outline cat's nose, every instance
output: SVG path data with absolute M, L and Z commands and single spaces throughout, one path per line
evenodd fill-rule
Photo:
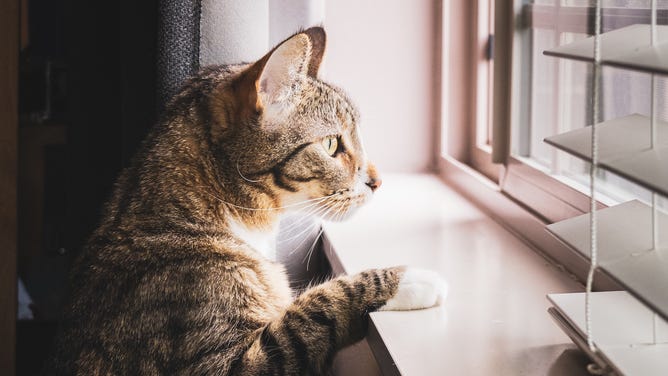
M 379 178 L 370 178 L 370 180 L 365 184 L 368 186 L 373 190 L 371 191 L 376 191 L 381 185 L 382 184 L 382 180 Z

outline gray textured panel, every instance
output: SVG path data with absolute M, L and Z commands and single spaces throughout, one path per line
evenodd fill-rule
M 160 0 L 158 15 L 157 77 L 157 107 L 160 112 L 165 105 L 178 90 L 185 79 L 194 73 L 199 69 L 200 12 L 200 0 Z

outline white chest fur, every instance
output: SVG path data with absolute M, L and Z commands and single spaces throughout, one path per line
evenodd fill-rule
M 278 225 L 271 229 L 262 231 L 249 229 L 244 225 L 238 222 L 234 221 L 229 224 L 229 228 L 236 236 L 244 241 L 259 253 L 261 254 L 271 261 L 276 261 L 276 241 Z

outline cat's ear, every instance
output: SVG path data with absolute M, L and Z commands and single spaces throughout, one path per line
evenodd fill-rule
M 292 95 L 297 93 L 306 77 L 308 71 L 311 52 L 311 44 L 307 35 L 302 32 L 291 37 L 277 46 L 274 50 L 269 53 L 268 58 L 258 78 L 256 85 L 259 98 L 262 105 L 269 106 L 286 102 Z
M 242 87 L 246 87 L 251 108 L 258 113 L 269 108 L 282 108 L 288 105 L 291 97 L 299 91 L 307 76 L 316 77 L 324 52 L 326 38 L 324 30 L 320 27 L 314 27 L 298 33 L 285 40 L 247 70 L 243 76 Z
M 311 52 L 309 64 L 308 69 L 308 75 L 312 77 L 317 77 L 318 71 L 324 55 L 326 44 L 326 33 L 322 27 L 313 27 L 302 32 L 308 36 L 311 44 Z

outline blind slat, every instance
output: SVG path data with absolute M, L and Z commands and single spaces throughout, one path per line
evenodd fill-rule
M 642 24 L 637 24 L 601 34 L 601 64 L 642 71 L 651 73 L 668 74 L 668 25 L 657 25 L 657 44 L 653 46 L 650 45 L 651 30 L 650 25 Z M 544 55 L 593 62 L 593 37 L 581 40 L 544 51 Z
M 668 122 L 657 121 L 657 132 L 660 136 L 654 148 L 650 150 L 650 118 L 637 114 L 627 116 L 597 124 L 599 148 L 599 167 L 610 171 L 662 195 L 668 197 L 668 142 Z M 589 127 L 585 127 L 545 138 L 545 142 L 586 161 L 591 162 L 591 131 Z
M 599 268 L 621 284 L 665 319 L 668 319 L 668 276 L 665 272 L 668 268 L 668 240 L 662 239 L 658 249 L 652 251 L 653 245 L 653 238 L 651 230 L 652 208 L 638 201 L 634 200 L 598 211 L 598 237 L 600 252 Z M 558 239 L 588 259 L 590 252 L 590 242 L 589 213 L 548 225 L 547 230 Z M 659 212 L 659 227 L 668 228 L 668 215 Z
M 668 324 L 662 320 L 657 321 L 657 345 L 648 346 L 653 340 L 653 316 L 652 312 L 626 292 L 620 291 L 591 293 L 591 298 L 593 330 L 596 346 L 599 351 L 595 356 L 605 355 L 605 363 L 613 368 L 618 374 L 627 375 L 660 376 L 668 374 L 668 359 L 665 355 L 668 350 Z M 584 309 L 585 301 L 584 293 L 574 293 L 570 294 L 549 294 L 548 298 L 557 310 L 559 317 L 554 318 L 559 321 L 563 320 L 568 327 L 560 324 L 581 348 L 587 353 L 586 341 L 582 341 L 585 325 Z

